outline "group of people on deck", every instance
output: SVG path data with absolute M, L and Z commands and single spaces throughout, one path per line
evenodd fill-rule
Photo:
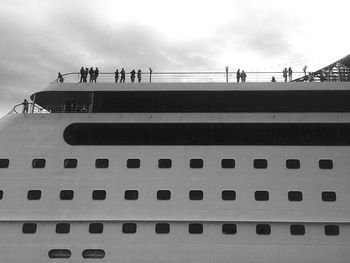
M 246 82 L 247 75 L 243 69 L 241 72 L 239 68 L 236 73 L 236 76 L 237 82 L 240 82 L 241 79 L 241 82 Z
M 142 76 L 142 72 L 140 68 L 137 72 L 136 72 L 134 68 L 130 73 L 130 77 L 131 83 L 134 83 L 136 78 L 136 74 L 137 74 L 137 79 L 140 84 L 141 82 Z M 124 68 L 121 68 L 123 69 L 119 72 L 118 68 L 114 73 L 115 77 L 115 83 L 118 83 L 119 79 L 119 74 L 120 76 L 120 83 L 125 83 L 125 73 L 126 75 Z
M 92 66 L 90 69 L 82 67 L 81 66 L 80 73 L 80 79 L 79 83 L 87 83 L 87 78 L 89 74 L 89 81 L 90 83 L 95 82 L 96 84 L 96 81 L 99 75 L 99 70 L 96 66 L 95 71 Z

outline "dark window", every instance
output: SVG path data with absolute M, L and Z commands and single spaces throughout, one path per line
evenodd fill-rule
M 288 200 L 291 201 L 302 201 L 303 197 L 302 192 L 300 191 L 289 191 L 288 194 Z
M 286 161 L 286 165 L 287 169 L 299 169 L 300 167 L 300 160 L 296 159 L 287 159 Z
M 191 190 L 189 193 L 189 199 L 192 200 L 202 200 L 203 198 L 203 191 L 201 190 Z
M 160 200 L 170 200 L 171 196 L 171 191 L 169 190 L 158 190 L 157 193 L 157 199 Z
M 331 202 L 336 201 L 336 193 L 332 191 L 323 191 L 322 194 L 322 200 L 326 202 Z
M 101 249 L 87 249 L 82 252 L 83 259 L 84 258 L 104 258 L 105 256 L 105 251 Z
M 339 226 L 337 225 L 325 225 L 324 228 L 325 235 L 339 235 Z
M 32 163 L 32 167 L 35 168 L 44 168 L 46 164 L 46 160 L 44 159 L 33 159 Z
M 22 232 L 25 234 L 32 234 L 36 233 L 37 228 L 37 224 L 35 223 L 24 223 L 22 227 Z
M 48 253 L 49 258 L 70 258 L 71 256 L 71 251 L 68 249 L 51 249 Z
M 265 145 L 282 145 L 291 146 L 295 145 L 308 146 L 350 146 L 350 123 L 75 123 L 68 125 L 64 132 L 64 140 L 71 145 L 165 145 Z
M 41 192 L 42 194 L 41 190 L 29 190 L 27 194 L 28 201 L 29 200 L 40 200 L 41 198 Z
M 257 224 L 256 227 L 256 233 L 259 235 L 269 235 L 271 232 L 271 226 L 268 224 Z
M 222 227 L 222 233 L 225 234 L 236 234 L 237 232 L 237 228 L 236 224 L 223 224 Z
M 266 169 L 268 165 L 267 162 L 267 160 L 265 159 L 254 159 L 254 168 L 259 169 Z
M 233 159 L 222 159 L 221 162 L 221 167 L 226 169 L 230 169 L 235 168 L 235 160 Z
M 0 159 L 0 168 L 8 168 L 9 166 L 9 159 Z
M 236 192 L 233 190 L 225 190 L 223 191 L 222 192 L 222 200 L 235 200 L 236 198 Z
M 106 191 L 104 190 L 93 190 L 92 195 L 92 199 L 95 200 L 105 200 L 106 198 Z
M 267 191 L 255 191 L 255 200 L 258 201 L 268 201 L 269 199 L 269 192 Z
M 157 223 L 155 227 L 155 232 L 159 234 L 168 234 L 170 231 L 170 225 L 167 223 Z
M 109 164 L 109 160 L 107 159 L 96 159 L 95 163 L 95 167 L 98 168 L 108 168 Z
M 304 235 L 305 233 L 305 226 L 303 225 L 298 224 L 296 225 L 291 225 L 290 227 L 290 231 L 291 235 Z
M 319 161 L 319 168 L 322 169 L 333 169 L 333 161 L 329 159 L 322 159 L 320 160 Z
M 127 162 L 127 168 L 135 168 L 133 169 L 137 168 L 140 168 L 140 163 L 141 165 L 140 159 L 128 159 Z
M 161 168 L 171 168 L 172 166 L 172 160 L 170 159 L 159 159 L 158 162 L 158 167 Z
M 190 168 L 198 169 L 203 168 L 203 159 L 190 159 Z
M 3 194 L 4 194 L 3 190 L 0 190 L 0 200 L 4 199 L 3 198 Z
M 203 232 L 203 224 L 197 223 L 193 223 L 189 224 L 189 233 L 192 234 L 202 234 Z
M 60 193 L 60 199 L 63 200 L 72 200 L 74 196 L 74 191 L 72 190 L 61 190 Z
M 70 232 L 70 224 L 68 223 L 57 223 L 56 226 L 56 233 L 59 234 L 66 234 Z
M 103 232 L 103 224 L 101 223 L 90 223 L 89 228 L 89 233 L 95 234 L 99 234 Z
M 124 194 L 125 199 L 128 200 L 137 200 L 139 195 L 139 194 L 138 190 L 126 190 Z
M 122 232 L 124 233 L 131 234 L 136 233 L 137 229 L 137 227 L 136 223 L 124 223 L 122 227 Z
M 77 166 L 77 161 L 78 163 L 77 159 L 65 159 L 64 162 L 64 168 L 76 168 Z

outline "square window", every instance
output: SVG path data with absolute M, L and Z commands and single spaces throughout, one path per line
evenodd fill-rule
M 222 200 L 232 201 L 236 199 L 236 192 L 233 190 L 225 190 L 223 191 L 222 192 Z
M 101 168 L 104 169 L 109 167 L 109 159 L 96 159 L 95 163 L 95 167 L 97 168 Z
M 122 231 L 123 233 L 132 234 L 136 233 L 137 229 L 137 227 L 136 223 L 124 223 L 122 227 Z
M 336 201 L 336 193 L 332 191 L 323 191 L 322 194 L 322 200 L 326 202 L 332 202 Z
M 168 234 L 170 231 L 170 225 L 167 223 L 157 223 L 155 227 L 155 232 L 158 234 Z
M 22 232 L 25 234 L 32 234 L 36 233 L 37 229 L 37 224 L 35 223 L 24 223 L 22 227 Z
M 290 227 L 290 231 L 291 235 L 305 235 L 305 226 L 303 225 L 299 225 L 299 224 L 297 225 L 291 225 Z
M 92 195 L 92 199 L 95 200 L 105 200 L 106 198 L 106 191 L 104 190 L 93 190 Z
M 325 235 L 330 235 L 334 236 L 335 235 L 339 235 L 339 226 L 337 225 L 325 225 L 324 228 Z
M 128 159 L 127 162 L 127 168 L 135 169 L 140 168 L 140 159 Z
M 41 190 L 29 190 L 27 194 L 28 201 L 29 200 L 40 200 L 41 198 L 41 192 L 42 194 Z
M 333 169 L 333 161 L 330 159 L 322 159 L 320 160 L 319 161 L 319 168 L 322 169 Z
M 95 234 L 99 234 L 103 232 L 103 224 L 101 223 L 91 223 L 89 226 L 89 233 Z
M 0 168 L 8 168 L 9 166 L 9 159 L 0 159 Z
M 165 169 L 167 168 L 171 168 L 172 166 L 172 160 L 170 159 L 159 159 L 158 162 L 158 167 L 161 168 Z
M 268 165 L 267 162 L 267 160 L 265 159 L 254 159 L 253 163 L 254 167 L 254 168 L 259 169 L 266 169 Z
M 68 223 L 57 223 L 56 226 L 56 233 L 59 234 L 66 234 L 70 232 L 70 224 Z
M 192 200 L 202 200 L 203 198 L 203 191 L 201 190 L 191 190 L 189 193 L 189 199 Z
M 233 159 L 222 159 L 221 162 L 221 167 L 225 169 L 231 169 L 235 168 L 235 160 Z
M 171 191 L 169 190 L 158 190 L 157 193 L 157 199 L 160 200 L 170 200 L 171 196 Z
M 291 201 L 302 201 L 303 197 L 302 192 L 300 191 L 289 191 L 288 194 L 288 200 Z
M 193 223 L 189 224 L 189 233 L 192 234 L 202 234 L 203 232 L 203 224 L 197 223 Z
M 63 200 L 72 200 L 74 196 L 74 191 L 72 190 L 61 190 L 60 193 L 60 199 Z
M 286 165 L 287 169 L 300 169 L 300 160 L 296 159 L 287 159 L 286 161 Z
M 268 201 L 269 199 L 269 192 L 267 191 L 255 191 L 255 200 L 258 201 Z
M 198 169 L 203 168 L 204 164 L 203 163 L 203 159 L 190 159 L 190 168 Z
M 64 162 L 64 168 L 76 168 L 77 166 L 77 161 L 78 163 L 77 159 L 65 159 Z
M 231 234 L 236 234 L 237 232 L 237 228 L 236 224 L 223 224 L 222 227 L 222 233 L 224 234 L 233 235 Z
M 32 163 L 32 167 L 35 168 L 44 168 L 46 164 L 46 160 L 44 159 L 33 159 Z
M 259 235 L 270 235 L 271 231 L 271 226 L 268 224 L 257 224 L 256 227 L 256 233 Z
M 139 194 L 138 190 L 126 190 L 124 194 L 125 200 L 137 200 L 139 195 Z

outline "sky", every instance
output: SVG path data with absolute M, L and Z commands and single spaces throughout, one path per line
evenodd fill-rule
M 66 73 L 79 71 L 80 67 L 99 67 L 101 72 L 114 72 L 116 68 L 124 67 L 127 72 L 134 68 L 146 71 L 150 66 L 155 72 L 178 71 L 224 71 L 226 65 L 233 71 L 243 67 L 246 71 L 281 71 L 285 67 L 291 66 L 295 71 L 301 71 L 305 64 L 312 72 L 350 54 L 348 30 L 350 1 L 346 0 L 327 1 L 323 0 L 210 0 L 132 0 L 0 0 L 0 116 L 4 115 L 11 110 L 14 105 L 20 103 L 31 94 L 44 88 L 51 81 L 57 77 L 57 72 Z

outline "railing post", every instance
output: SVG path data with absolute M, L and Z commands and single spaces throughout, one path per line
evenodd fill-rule
M 31 113 L 34 113 L 34 108 L 36 96 L 35 92 L 33 96 L 33 101 L 32 106 Z
M 151 82 L 152 77 L 152 70 L 153 69 L 149 68 L 149 76 L 150 74 L 149 81 L 151 84 L 152 80 Z
M 338 78 L 338 82 L 340 82 L 340 69 L 339 62 L 337 62 L 336 67 L 337 65 Z
M 227 66 L 225 67 L 226 73 L 226 83 L 228 83 L 228 73 L 229 67 Z

